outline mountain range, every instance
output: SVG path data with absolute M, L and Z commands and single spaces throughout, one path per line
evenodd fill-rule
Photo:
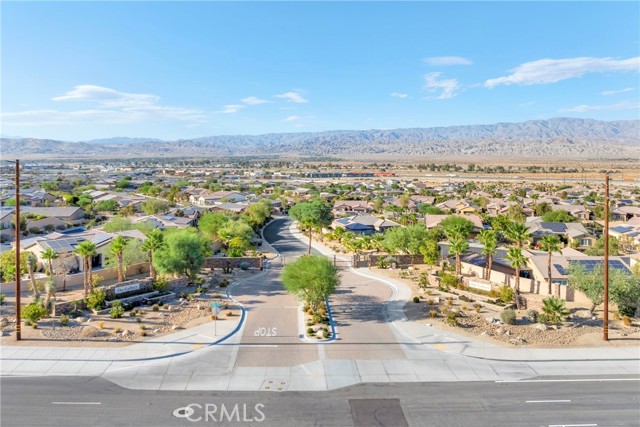
M 158 157 L 215 157 L 265 154 L 265 155 L 329 157 L 357 160 L 388 158 L 442 157 L 451 156 L 577 158 L 640 158 L 640 120 L 618 121 L 604 121 L 570 118 L 555 118 L 546 120 L 533 120 L 520 123 L 500 123 L 496 124 L 384 130 L 353 130 L 298 133 L 279 133 L 259 135 L 225 135 L 167 141 L 151 138 L 136 138 L 120 137 L 77 142 L 69 142 L 46 139 L 23 138 L 19 139 L 0 138 L 1 149 L 3 156 L 30 158 L 76 158 L 99 157 L 103 158 Z

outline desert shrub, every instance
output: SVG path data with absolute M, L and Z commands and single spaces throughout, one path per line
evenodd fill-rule
M 440 284 L 439 288 L 444 291 L 448 291 L 451 287 L 457 287 L 458 283 L 458 280 L 456 276 L 452 274 L 444 273 L 440 275 Z
M 449 299 L 446 300 L 446 305 L 450 307 L 453 306 L 453 300 L 449 298 Z
M 628 316 L 623 316 L 622 320 L 624 325 L 627 326 L 631 326 L 632 324 L 631 318 Z
M 460 300 L 466 302 L 474 302 L 474 300 L 470 298 L 465 295 L 461 295 L 457 298 Z
M 157 278 L 153 283 L 154 290 L 161 292 L 165 292 L 169 290 L 169 283 L 167 279 L 165 278 Z
M 231 316 L 234 314 L 230 311 L 227 311 L 226 314 L 226 316 L 230 317 Z
M 636 311 L 636 307 L 632 306 L 627 306 L 619 304 L 619 312 L 621 316 L 626 317 L 631 317 L 635 316 Z
M 537 322 L 538 322 L 539 313 L 535 310 L 534 311 L 533 309 L 528 311 L 528 315 L 532 322 L 536 323 Z
M 613 319 L 616 320 L 620 320 L 621 318 L 620 313 L 617 311 L 613 313 Z
M 420 300 L 418 296 L 414 296 L 413 299 L 412 299 L 414 303 L 419 303 L 420 301 Z
M 507 286 L 502 286 L 498 289 L 499 295 L 499 299 L 506 304 L 508 304 L 514 301 L 515 295 L 514 291 L 511 287 Z
M 141 323 L 142 321 L 143 320 L 139 317 L 136 317 L 136 321 L 137 323 Z
M 451 326 L 458 326 L 458 321 L 459 313 L 454 311 L 449 311 L 446 316 L 446 323 Z
M 2 305 L 4 303 L 5 295 L 6 294 L 0 293 L 0 305 Z
M 119 334 L 118 333 L 122 332 L 122 329 L 120 327 L 116 327 L 113 329 L 113 333 L 115 334 Z
M 314 330 L 312 328 L 308 328 L 307 330 L 307 334 L 309 335 L 313 335 L 314 334 Z
M 47 315 L 47 311 L 45 307 L 38 303 L 31 303 L 22 309 L 21 317 L 26 320 L 30 324 L 37 324 L 38 321 Z
M 90 309 L 95 311 L 99 311 L 104 307 L 104 303 L 106 299 L 106 292 L 104 288 L 98 287 L 93 290 L 88 296 L 85 301 L 86 306 Z
M 433 310 L 432 310 L 430 311 L 429 312 L 429 317 L 432 318 L 437 318 L 438 316 L 438 315 L 437 311 Z
M 142 331 L 146 330 L 146 326 L 142 324 L 139 326 L 139 327 L 141 331 Z
M 123 306 L 121 302 L 117 300 L 113 301 L 111 311 L 110 309 L 110 314 L 111 318 L 116 319 L 121 318 L 125 311 Z
M 476 302 L 473 306 L 476 312 L 477 313 L 481 313 L 482 308 L 482 304 L 477 303 Z
M 514 310 L 510 309 L 506 309 L 501 313 L 500 317 L 503 323 L 511 325 L 514 325 L 516 322 L 516 314 Z
M 104 323 L 105 322 L 102 321 L 98 322 L 98 327 L 99 329 L 103 329 L 104 327 Z
M 244 261 L 239 264 L 240 269 L 244 271 L 248 270 L 250 268 L 250 264 L 248 262 Z
M 65 315 L 61 315 L 59 320 L 61 326 L 68 326 L 70 320 L 69 316 Z
M 204 293 L 204 288 L 200 286 L 196 289 L 196 294 L 200 294 Z
M 427 305 L 431 305 L 430 306 L 435 304 L 435 300 L 431 298 L 427 300 Z
M 156 312 L 159 311 L 160 307 L 159 304 L 154 304 L 152 307 L 152 311 Z
M 324 329 L 323 332 L 323 338 L 328 339 L 330 336 L 330 332 L 326 329 Z
M 85 338 L 94 338 L 100 336 L 100 331 L 96 328 L 92 326 L 85 326 L 87 327 L 83 327 L 80 333 L 81 336 Z

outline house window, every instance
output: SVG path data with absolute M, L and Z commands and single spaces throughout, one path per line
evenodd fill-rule
M 589 239 L 581 239 L 580 242 L 580 246 L 591 246 L 591 240 Z

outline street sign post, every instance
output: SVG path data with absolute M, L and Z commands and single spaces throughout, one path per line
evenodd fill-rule
M 217 336 L 217 317 L 219 313 L 220 313 L 222 309 L 221 308 L 222 305 L 220 301 L 215 301 L 209 304 L 212 308 L 212 313 L 215 317 L 214 318 L 214 336 Z

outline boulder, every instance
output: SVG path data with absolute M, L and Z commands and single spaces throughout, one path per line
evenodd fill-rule
M 0 319 L 0 328 L 4 328 L 4 327 L 8 326 L 9 322 L 7 318 L 3 317 L 1 318 Z
M 74 320 L 79 323 L 83 323 L 87 321 L 87 318 L 83 317 L 78 317 Z
M 171 329 L 175 331 L 175 330 L 179 330 L 184 329 L 182 326 L 175 324 L 173 325 L 172 325 Z
M 539 330 L 543 331 L 547 331 L 549 328 L 548 329 L 547 325 L 543 324 L 539 323 L 541 324 L 536 324 L 534 327 Z
M 131 331 L 130 331 L 126 329 L 122 331 L 121 335 L 122 337 L 126 337 L 130 335 L 131 335 Z

